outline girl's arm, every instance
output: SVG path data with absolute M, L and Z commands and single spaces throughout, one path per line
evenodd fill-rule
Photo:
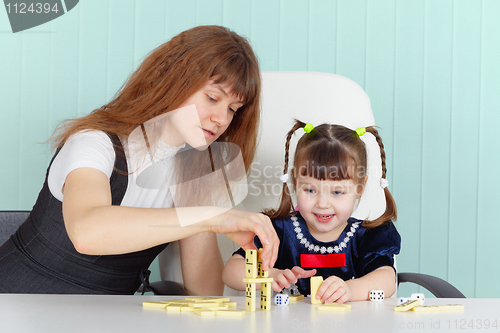
M 306 270 L 300 267 L 296 266 L 291 269 L 287 269 L 283 270 L 274 268 L 269 268 L 269 277 L 273 277 L 272 287 L 276 292 L 280 292 L 284 288 L 289 288 L 291 283 L 297 283 L 298 279 L 302 278 L 306 278 L 316 275 L 316 269 Z M 241 256 L 235 253 L 227 262 L 224 268 L 223 275 L 223 282 L 231 288 L 237 290 L 245 290 L 245 283 L 242 281 L 246 274 L 245 263 L 245 259 Z M 257 285 L 258 288 L 260 285 Z
M 63 189 L 63 213 L 66 230 L 77 251 L 81 253 L 93 255 L 102 255 L 121 254 L 143 250 L 157 245 L 181 239 L 207 231 L 213 231 L 219 233 L 224 233 L 232 240 L 243 248 L 255 248 L 253 241 L 255 234 L 261 239 L 264 248 L 263 255 L 265 268 L 273 265 L 277 257 L 279 241 L 269 218 L 261 214 L 253 213 L 237 210 L 229 210 L 205 221 L 181 228 L 174 208 L 159 209 L 112 206 L 109 180 L 103 172 L 92 168 L 79 168 L 70 172 L 66 179 Z
M 246 276 L 245 269 L 245 260 L 242 256 L 238 254 L 234 254 L 226 263 L 223 270 L 222 279 L 224 284 L 233 289 L 241 291 L 245 290 L 245 284 L 242 279 Z
M 393 268 L 388 266 L 383 266 L 371 272 L 360 278 L 344 281 L 340 278 L 336 276 L 331 276 L 325 280 L 318 290 L 316 297 L 322 301 L 328 303 L 334 302 L 343 303 L 351 301 L 363 301 L 369 299 L 369 292 L 375 289 L 384 291 L 385 295 L 392 296 L 396 290 L 396 286 L 395 273 Z
M 191 295 L 199 295 L 222 296 L 224 289 L 224 285 L 222 281 L 222 273 L 224 266 L 222 257 L 218 246 L 216 234 L 211 232 L 204 232 L 179 240 L 181 263 L 185 289 Z
M 369 292 L 372 290 L 383 290 L 386 297 L 391 297 L 396 291 L 396 277 L 394 269 L 388 266 L 383 266 L 369 273 L 362 277 L 355 279 L 346 281 L 346 283 L 352 292 L 352 296 L 351 301 L 358 301 L 369 300 Z

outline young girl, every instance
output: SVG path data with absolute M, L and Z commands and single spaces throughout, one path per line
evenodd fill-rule
M 239 146 L 244 162 L 243 171 L 248 168 L 254 157 L 260 110 L 260 76 L 257 60 L 247 40 L 221 26 L 201 26 L 184 31 L 153 51 L 132 75 L 112 101 L 86 116 L 64 122 L 52 138 L 57 150 L 48 168 L 44 185 L 29 217 L 12 237 L 0 247 L 0 293 L 66 293 L 133 294 L 143 281 L 147 281 L 147 269 L 155 257 L 172 241 L 179 240 L 184 286 L 189 294 L 221 295 L 224 287 L 221 278 L 223 264 L 215 233 L 224 233 L 240 246 L 252 248 L 255 235 L 263 242 L 266 255 L 264 266 L 272 265 L 277 255 L 278 240 L 269 218 L 261 214 L 211 207 L 218 213 L 184 227 L 180 217 L 181 210 L 188 215 L 199 216 L 194 207 L 173 205 L 177 194 L 170 192 L 170 185 L 203 176 L 206 170 L 213 171 L 205 149 L 218 143 Z M 178 153 L 186 144 L 194 147 L 188 155 Z M 225 156 L 226 149 L 218 147 L 218 156 Z M 185 190 L 184 199 L 190 195 Z
M 396 217 L 396 205 L 387 187 L 384 147 L 377 130 L 372 127 L 358 129 L 354 131 L 342 126 L 325 124 L 313 128 L 311 124 L 297 121 L 287 135 L 282 197 L 279 209 L 265 212 L 271 217 L 280 241 L 278 258 L 274 267 L 270 269 L 269 276 L 275 278 L 271 286 L 277 292 L 290 287 L 291 282 L 297 284 L 300 294 L 310 295 L 309 276 L 320 275 L 325 279 L 315 296 L 323 302 L 343 302 L 369 299 L 369 290 L 378 289 L 384 290 L 386 296 L 395 293 L 395 273 L 393 257 L 400 249 L 400 237 L 392 222 Z M 374 135 L 379 145 L 382 158 L 382 176 L 381 185 L 384 189 L 387 203 L 386 210 L 378 219 L 361 221 L 350 217 L 362 195 L 367 179 L 367 153 L 361 135 Z M 245 273 L 244 251 L 240 249 L 228 260 L 223 273 L 223 280 L 229 287 L 243 291 L 245 286 L 242 280 Z M 306 132 L 298 142 L 295 154 L 293 168 L 290 172 L 291 179 L 297 198 L 297 207 L 294 212 L 291 196 L 286 183 L 290 140 L 295 131 L 302 127 Z

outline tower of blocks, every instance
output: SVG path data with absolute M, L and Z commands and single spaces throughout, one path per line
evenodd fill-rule
M 246 285 L 245 291 L 246 305 L 246 311 L 255 311 L 256 295 L 256 284 L 261 283 L 260 301 L 261 309 L 266 311 L 270 310 L 271 302 L 271 292 L 272 294 L 271 283 L 273 278 L 268 277 L 268 271 L 264 271 L 262 268 L 262 260 L 260 256 L 262 249 L 258 250 L 246 250 L 245 259 L 246 276 L 243 280 Z

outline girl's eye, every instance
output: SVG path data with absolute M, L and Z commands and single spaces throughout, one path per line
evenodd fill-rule
M 343 191 L 337 190 L 332 192 L 334 194 L 332 195 L 338 196 L 343 194 Z
M 209 100 L 209 101 L 214 102 L 218 101 L 217 100 L 216 98 L 211 96 L 212 95 L 207 95 L 207 96 Z
M 315 192 L 315 190 L 313 189 L 307 188 L 306 187 L 305 192 L 309 194 L 314 194 Z
M 233 107 L 228 107 L 228 109 L 231 113 L 235 113 L 237 111 L 232 108 Z

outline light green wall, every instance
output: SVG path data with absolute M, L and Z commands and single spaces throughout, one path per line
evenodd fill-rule
M 375 117 L 385 141 L 389 164 L 389 182 L 399 208 L 398 226 L 403 239 L 403 248 L 398 260 L 398 270 L 420 272 L 439 276 L 451 282 L 469 297 L 500 297 L 500 243 L 498 239 L 498 193 L 500 179 L 496 174 L 500 160 L 500 142 L 496 133 L 500 122 L 500 1 L 494 0 L 281 0 L 147 0 L 82 0 L 73 10 L 52 22 L 12 35 L 5 10 L 0 9 L 0 131 L 1 152 L 0 209 L 30 209 L 41 186 L 51 152 L 42 144 L 61 120 L 86 114 L 109 100 L 145 55 L 155 47 L 181 31 L 199 24 L 224 25 L 249 38 L 259 58 L 262 70 L 317 71 L 341 74 L 358 82 L 370 96 Z M 403 287 L 402 294 L 412 293 L 413 288 Z

